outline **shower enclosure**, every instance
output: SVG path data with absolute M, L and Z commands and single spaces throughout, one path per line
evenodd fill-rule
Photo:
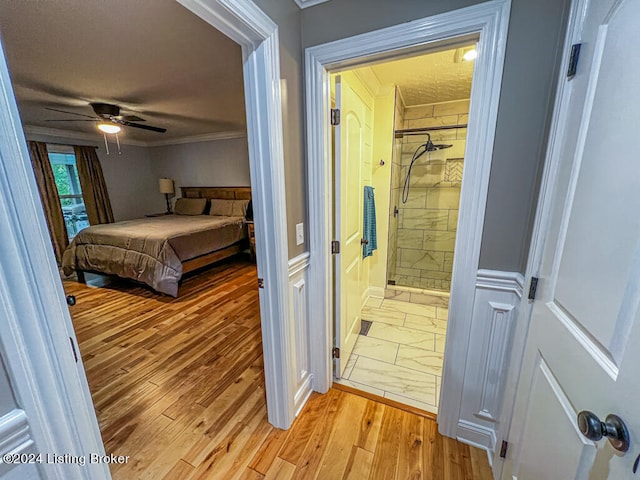
M 450 289 L 466 139 L 466 126 L 469 100 L 407 108 L 401 113 L 396 108 L 396 131 L 403 130 L 407 133 L 396 136 L 392 163 L 389 232 L 389 250 L 387 270 L 387 283 L 391 285 L 448 292 Z M 418 133 L 405 131 L 419 129 Z

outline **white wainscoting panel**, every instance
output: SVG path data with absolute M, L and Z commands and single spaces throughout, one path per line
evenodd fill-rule
M 295 366 L 295 394 L 294 398 L 296 417 L 303 407 L 312 391 L 313 377 L 310 371 L 309 327 L 308 322 L 310 317 L 308 310 L 308 281 L 309 253 L 306 252 L 289 261 L 289 269 L 290 307 L 290 316 L 293 320 L 295 340 L 295 355 L 293 359 Z
M 464 380 L 463 396 L 457 432 L 458 439 L 466 443 L 481 447 L 493 452 L 496 446 L 495 426 L 500 414 L 507 375 L 513 334 L 517 317 L 517 312 L 523 293 L 524 278 L 520 273 L 483 270 L 479 270 L 477 277 L 470 338 Z

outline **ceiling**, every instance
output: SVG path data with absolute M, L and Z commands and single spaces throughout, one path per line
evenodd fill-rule
M 97 130 L 93 122 L 49 122 L 45 120 L 82 118 L 46 110 L 46 106 L 92 116 L 91 102 L 115 103 L 121 106 L 122 114 L 134 114 L 145 119 L 147 124 L 168 129 L 165 134 L 124 127 L 120 135 L 122 141 L 162 142 L 189 137 L 246 132 L 241 49 L 238 45 L 194 15 L 174 0 L 56 0 L 55 5 L 47 1 L 22 1 L 0 0 L 0 31 L 19 108 L 24 125 L 95 134 Z
M 474 61 L 459 61 L 463 51 L 469 50 L 469 46 L 456 48 L 409 58 L 372 65 L 369 67 L 374 73 L 381 85 L 394 84 L 398 86 L 406 106 L 411 106 L 452 101 L 470 98 Z

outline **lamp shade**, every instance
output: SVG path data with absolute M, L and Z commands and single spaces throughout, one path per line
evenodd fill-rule
M 166 178 L 160 178 L 159 181 L 159 187 L 160 193 L 167 194 L 172 194 L 175 192 L 174 187 L 174 183 L 172 179 Z

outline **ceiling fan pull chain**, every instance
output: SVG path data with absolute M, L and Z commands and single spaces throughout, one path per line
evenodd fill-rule
M 118 150 L 118 154 L 121 155 L 121 151 L 120 146 L 118 133 L 116 133 L 115 136 Z
M 103 133 L 105 143 L 106 153 L 108 156 L 109 154 L 109 148 L 108 146 L 106 134 Z

